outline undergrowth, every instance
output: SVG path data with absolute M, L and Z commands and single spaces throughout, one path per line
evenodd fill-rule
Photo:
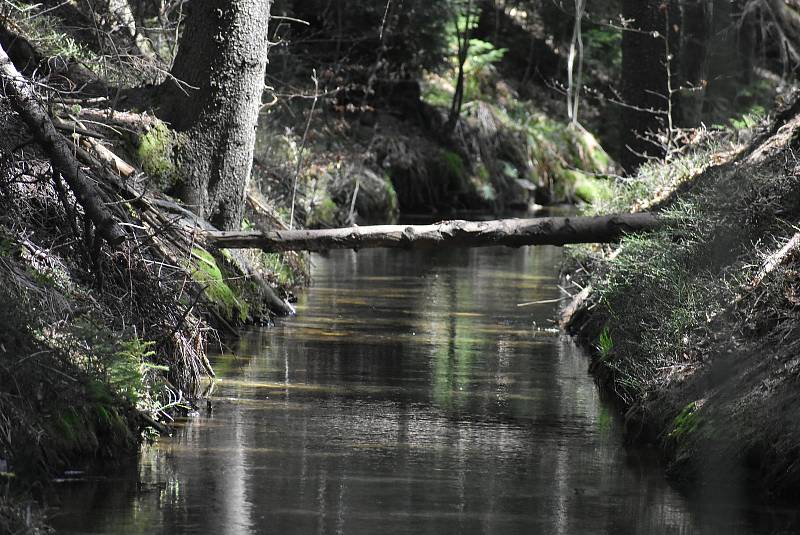
M 612 196 L 609 177 L 614 174 L 615 164 L 594 136 L 578 124 L 573 125 L 551 118 L 540 110 L 531 102 L 522 100 L 512 88 L 501 80 L 493 65 L 503 55 L 480 46 L 473 68 L 469 62 L 465 71 L 466 87 L 471 89 L 465 92 L 462 120 L 457 136 L 476 161 L 468 173 L 481 179 L 481 169 L 485 169 L 493 187 L 508 204 L 525 197 L 525 193 L 517 187 L 515 181 L 522 180 L 537 188 L 536 200 L 545 203 L 580 202 L 593 203 Z M 429 73 L 424 81 L 423 98 L 430 104 L 443 109 L 452 97 L 453 85 L 447 80 L 455 75 L 453 71 L 446 75 Z
M 613 194 L 588 210 L 610 212 L 650 209 L 659 211 L 669 224 L 661 231 L 625 237 L 615 250 L 596 246 L 571 246 L 572 261 L 587 268 L 583 283 L 592 285 L 591 311 L 576 327 L 580 337 L 598 350 L 593 365 L 598 377 L 616 393 L 631 417 L 647 429 L 649 438 L 661 442 L 688 470 L 698 469 L 696 455 L 714 453 L 730 463 L 749 464 L 762 479 L 758 482 L 768 488 L 783 491 L 800 482 L 791 444 L 800 431 L 795 413 L 788 408 L 796 397 L 789 385 L 794 368 L 794 338 L 800 324 L 797 254 L 786 256 L 766 275 L 759 274 L 798 227 L 800 216 L 797 143 L 798 125 L 796 121 L 758 146 L 745 149 L 739 141 L 753 136 L 734 132 L 713 136 L 660 164 L 654 162 L 643 166 L 635 177 L 613 181 Z

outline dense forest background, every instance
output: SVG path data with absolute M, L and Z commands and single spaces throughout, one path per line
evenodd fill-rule
M 551 0 L 523 2 L 450 1 L 426 2 L 277 2 L 272 4 L 269 59 L 256 170 L 271 200 L 294 205 L 301 222 L 315 226 L 339 226 L 355 215 L 379 220 L 398 207 L 406 212 L 522 207 L 528 204 L 527 190 L 539 204 L 591 199 L 604 184 L 591 179 L 635 170 L 644 160 L 661 157 L 692 140 L 685 130 L 703 125 L 706 130 L 726 128 L 747 117 L 765 116 L 778 95 L 790 94 L 796 67 L 800 16 L 790 1 L 567 2 Z M 88 67 L 123 85 L 162 84 L 174 67 L 173 75 L 190 71 L 173 61 L 182 19 L 192 7 L 184 2 L 86 2 L 74 5 L 45 4 L 48 14 L 29 18 L 30 24 L 61 19 L 60 33 L 46 35 L 51 47 L 60 42 L 76 48 L 49 52 L 72 54 Z M 178 118 L 190 115 L 175 101 L 159 115 L 179 127 Z M 357 175 L 366 176 L 355 209 L 349 210 Z M 389 180 L 395 193 L 380 191 L 380 183 Z M 339 158 L 355 169 L 332 169 Z M 6 10 L 24 21 L 26 16 L 8 4 Z

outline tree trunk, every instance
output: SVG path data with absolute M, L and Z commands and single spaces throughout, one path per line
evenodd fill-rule
M 686 0 L 683 5 L 682 20 L 682 39 L 679 84 L 681 88 L 681 107 L 682 111 L 681 126 L 694 127 L 700 124 L 702 117 L 702 111 L 707 82 L 708 58 L 708 43 L 711 31 L 711 20 L 712 6 L 710 0 Z
M 737 93 L 738 59 L 737 25 L 732 12 L 733 7 L 730 0 L 713 0 L 712 28 L 708 54 L 708 87 L 707 94 L 704 104 L 704 115 L 709 116 L 711 120 L 719 120 L 724 118 L 732 107 Z
M 445 127 L 445 133 L 447 136 L 451 135 L 460 118 L 464 99 L 465 83 L 465 65 L 469 56 L 470 38 L 471 40 L 473 9 L 472 0 L 469 0 L 466 10 L 465 23 L 463 31 L 459 28 L 460 11 L 457 7 L 454 14 L 455 27 L 457 32 L 458 50 L 458 67 L 456 84 L 447 121 Z
M 195 0 L 187 5 L 188 12 L 174 65 L 171 73 L 175 80 L 168 80 L 162 87 L 160 114 L 176 130 L 184 134 L 175 149 L 176 162 L 181 175 L 177 195 L 200 216 L 209 220 L 218 228 L 231 230 L 240 228 L 256 137 L 255 132 L 264 84 L 268 46 L 268 23 L 272 0 Z
M 650 213 L 639 213 L 591 217 L 550 217 L 530 219 L 513 219 L 477 222 L 463 221 L 448 221 L 430 225 L 384 225 L 318 230 L 285 230 L 265 232 L 252 231 L 210 232 L 203 233 L 211 244 L 220 248 L 257 248 L 267 252 L 298 251 L 324 251 L 334 249 L 387 248 L 425 249 L 447 247 L 476 247 L 501 245 L 516 247 L 527 245 L 563 245 L 569 243 L 605 243 L 618 241 L 626 233 L 653 231 L 666 225 L 658 215 Z
M 622 96 L 627 108 L 622 111 L 622 129 L 621 142 L 623 147 L 621 163 L 626 170 L 633 171 L 649 157 L 663 156 L 663 148 L 647 134 L 661 130 L 665 126 L 669 100 L 667 85 L 667 58 L 664 36 L 666 28 L 666 10 L 660 0 L 624 0 L 622 4 L 623 18 L 630 21 L 629 29 L 623 32 L 622 45 Z

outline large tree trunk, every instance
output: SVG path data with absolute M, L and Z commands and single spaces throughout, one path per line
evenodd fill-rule
M 626 170 L 633 171 L 649 157 L 660 157 L 663 153 L 662 147 L 649 138 L 648 133 L 659 131 L 665 126 L 669 100 L 667 84 L 667 55 L 664 35 L 667 28 L 665 19 L 667 10 L 661 0 L 624 0 L 622 4 L 623 18 L 630 21 L 629 30 L 623 31 L 622 46 L 622 97 L 628 107 L 623 110 L 621 142 L 623 147 L 621 163 Z
M 175 150 L 180 176 L 178 196 L 198 214 L 222 229 L 238 229 L 241 223 L 256 137 L 255 129 L 261 103 L 267 59 L 269 16 L 272 0 L 195 0 L 187 5 L 188 14 L 171 74 L 178 81 L 168 80 L 163 87 L 160 115 L 183 135 Z
M 386 248 L 425 249 L 447 247 L 477 247 L 502 245 L 516 247 L 528 245 L 562 245 L 570 243 L 602 243 L 615 242 L 628 233 L 653 231 L 664 226 L 666 222 L 653 212 L 590 217 L 549 217 L 529 219 L 511 219 L 492 221 L 447 221 L 430 225 L 382 225 L 319 230 L 285 230 L 265 232 L 252 231 L 210 232 L 203 233 L 212 245 L 221 248 L 257 248 L 269 252 L 296 251 L 324 251 L 334 249 Z

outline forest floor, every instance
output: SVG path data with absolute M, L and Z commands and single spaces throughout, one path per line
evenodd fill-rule
M 563 316 L 565 326 L 593 352 L 592 368 L 600 383 L 611 391 L 625 410 L 628 437 L 658 444 L 669 461 L 669 473 L 679 482 L 690 483 L 694 493 L 710 489 L 723 495 L 755 493 L 772 497 L 788 497 L 800 487 L 800 390 L 798 386 L 800 331 L 800 118 L 794 105 L 774 122 L 736 133 L 708 135 L 666 161 L 645 165 L 636 177 L 618 184 L 608 202 L 593 205 L 592 212 L 658 210 L 676 225 L 652 235 L 628 237 L 617 247 L 572 247 L 571 254 L 574 269 L 567 277 L 580 292 Z

